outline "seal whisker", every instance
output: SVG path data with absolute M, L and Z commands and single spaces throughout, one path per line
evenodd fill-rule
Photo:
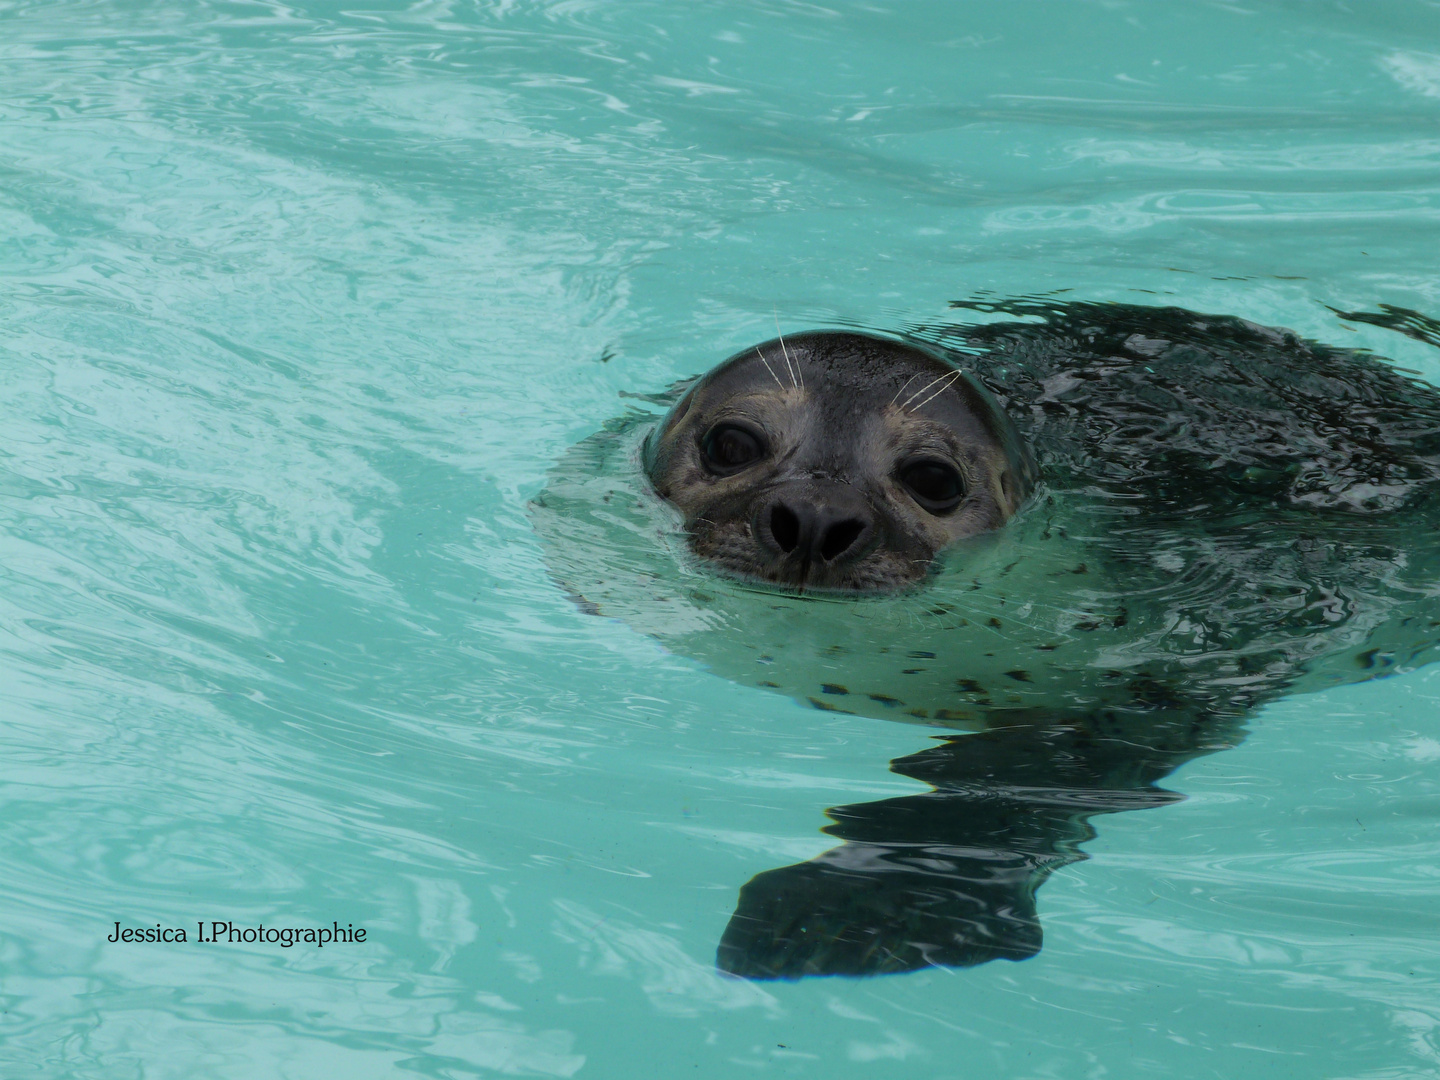
M 963 373 L 957 370 L 956 373 L 957 378 L 952 380 L 937 390 L 924 400 L 914 407 L 917 410 L 923 407 L 940 394 L 951 387 L 958 379 L 958 377 Z
M 891 405 L 895 404 L 899 397 L 911 383 L 919 376 L 919 372 L 915 372 L 903 383 L 892 399 Z
M 755 351 L 767 370 L 775 380 L 777 384 L 783 391 L 784 387 L 783 382 L 778 377 L 760 350 L 757 346 Z
M 926 401 L 948 388 L 963 373 L 958 369 L 952 369 L 935 378 L 920 389 L 909 396 L 905 402 L 901 404 L 901 409 L 909 409 L 915 401 L 938 384 L 942 384 L 936 392 L 925 399 Z
M 901 407 L 902 411 L 909 410 L 913 401 L 937 383 L 948 380 L 918 405 L 913 406 L 917 409 L 922 407 L 935 397 L 942 393 L 957 381 L 962 373 L 959 369 L 955 369 L 939 377 L 911 396 Z
M 792 382 L 792 387 L 799 389 L 803 389 L 803 374 L 799 382 L 797 382 L 795 367 L 791 367 L 791 361 L 778 322 L 778 310 L 774 315 L 776 324 L 777 334 Z

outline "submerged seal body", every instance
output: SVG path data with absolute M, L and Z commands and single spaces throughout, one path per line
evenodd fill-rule
M 1289 332 L 1173 308 L 1026 302 L 983 307 L 1028 320 L 913 328 L 892 337 L 836 331 L 785 337 L 739 354 L 665 399 L 666 415 L 634 414 L 580 445 L 558 466 L 534 511 L 555 575 L 587 610 L 619 617 L 722 676 L 783 692 L 820 708 L 967 730 L 890 766 L 933 787 L 929 794 L 832 808 L 829 832 L 845 842 L 811 861 L 761 873 L 745 886 L 717 956 L 722 969 L 753 978 L 882 973 L 1032 955 L 1041 945 L 1034 891 L 1053 868 L 1079 858 L 1091 815 L 1174 802 L 1155 782 L 1186 760 L 1239 742 L 1247 716 L 1279 695 L 1373 678 L 1430 661 L 1440 636 L 1440 393 L 1372 356 L 1304 341 Z

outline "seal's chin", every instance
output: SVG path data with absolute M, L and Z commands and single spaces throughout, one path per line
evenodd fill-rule
M 808 594 L 880 594 L 902 592 L 925 581 L 931 569 L 933 559 L 923 556 L 908 558 L 883 546 L 850 558 L 827 560 L 809 551 L 775 552 L 738 531 L 727 536 L 708 532 L 691 533 L 689 546 L 694 554 L 710 568 L 733 578 L 787 591 Z

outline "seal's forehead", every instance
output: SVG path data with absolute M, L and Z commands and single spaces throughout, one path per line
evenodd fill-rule
M 687 420 L 701 423 L 745 399 L 753 408 L 765 401 L 788 400 L 790 406 L 805 408 L 826 427 L 838 432 L 853 432 L 868 416 L 898 414 L 939 424 L 958 434 L 969 432 L 991 441 L 1012 441 L 1013 435 L 982 388 L 963 372 L 932 353 L 905 342 L 854 332 L 816 331 L 776 339 L 738 353 L 704 376 L 671 415 L 667 425 L 672 428 Z
M 921 350 L 899 342 L 863 334 L 821 331 L 779 338 L 744 350 L 717 366 L 704 380 L 705 384 L 723 392 L 735 392 L 745 386 L 759 392 L 826 388 L 847 391 L 848 397 L 889 399 L 912 383 L 916 389 L 953 371 L 945 362 Z

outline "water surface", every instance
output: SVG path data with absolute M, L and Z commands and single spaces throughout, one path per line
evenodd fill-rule
M 1433 3 L 693 3 L 35 3 L 0 3 L 0 633 L 0 875 L 0 1057 L 15 1074 L 51 1077 L 792 1076 L 1440 1077 L 1440 923 L 1436 913 L 1440 669 L 1280 701 L 1262 710 L 1240 748 L 1194 762 L 1166 781 L 1186 802 L 1106 820 L 1085 861 L 1057 872 L 1040 896 L 1046 949 L 1032 960 L 876 979 L 757 984 L 717 976 L 713 948 L 750 875 L 824 850 L 825 807 L 921 791 L 885 764 L 930 745 L 922 728 L 821 712 L 723 679 L 619 623 L 584 615 L 552 581 L 525 509 L 565 450 L 626 408 L 618 392 L 654 393 L 782 327 L 933 324 L 956 298 L 1047 293 L 1226 312 L 1340 345 L 1369 347 L 1440 382 L 1440 353 L 1422 342 L 1330 311 L 1440 310 L 1440 7 Z M 197 921 L 366 927 L 363 945 L 109 944 L 112 924 L 191 926 Z

